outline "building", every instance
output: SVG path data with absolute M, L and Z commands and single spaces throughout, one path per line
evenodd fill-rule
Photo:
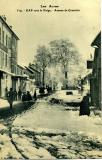
M 37 65 L 33 64 L 29 64 L 29 70 L 30 68 L 33 72 L 34 77 L 35 81 L 35 85 L 38 87 L 40 87 L 42 84 L 42 72 L 41 68 Z
M 86 93 L 90 93 L 90 79 L 92 75 L 92 71 L 90 71 L 86 73 L 87 74 L 83 76 L 85 77 L 81 77 L 81 85 L 80 85 L 84 91 Z
M 14 86 L 14 82 L 13 77 L 16 73 L 17 59 L 17 51 L 18 41 L 19 39 L 12 29 L 13 28 L 9 26 L 6 21 L 6 17 L 4 16 L 5 17 L 0 16 L 0 97 L 4 97 L 5 95 L 5 90 L 7 86 L 8 88 L 8 89 L 13 86 Z
M 25 71 L 26 69 L 20 65 L 17 64 L 16 67 L 16 75 L 15 73 L 12 77 L 12 84 L 14 91 L 16 88 L 17 92 L 20 88 L 22 92 L 26 91 L 26 82 L 29 76 L 30 75 L 27 75 Z
M 101 102 L 101 33 L 99 33 L 94 40 L 91 45 L 94 49 L 95 48 L 94 54 L 94 58 L 92 62 L 89 63 L 91 64 L 87 66 L 91 66 L 87 68 L 90 68 L 88 69 L 92 68 L 92 76 L 90 78 L 90 86 L 91 100 L 92 106 L 93 104 L 96 108 L 101 109 L 102 109 Z
M 23 67 L 20 65 L 18 65 L 18 60 L 17 62 L 18 56 L 18 41 L 19 39 L 12 29 L 12 27 L 7 24 L 5 15 L 4 17 L 0 16 L 0 97 L 5 97 L 8 88 L 8 91 L 12 86 L 13 90 L 19 91 L 17 90 L 21 89 L 22 92 L 28 91 L 32 92 L 33 95 L 34 93 L 35 86 L 40 86 L 41 82 L 41 71 L 39 67 L 37 65 L 31 64 L 27 67 Z
M 33 95 L 36 87 L 35 83 L 34 72 L 33 70 L 28 67 L 25 67 L 25 74 L 29 76 L 28 77 L 26 81 L 25 80 L 26 85 L 25 83 L 26 87 L 26 91 L 30 91 L 31 95 Z

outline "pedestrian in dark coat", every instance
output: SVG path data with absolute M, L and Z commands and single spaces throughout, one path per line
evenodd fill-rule
M 26 95 L 27 101 L 33 100 L 32 99 L 32 97 L 29 91 L 28 90 Z
M 80 111 L 79 115 L 81 116 L 82 115 L 88 115 L 89 117 L 90 113 L 90 110 L 89 105 L 90 107 L 89 100 L 89 94 L 85 95 L 87 96 L 84 96 L 82 101 L 80 105 Z
M 27 99 L 26 92 L 23 92 L 22 97 L 22 101 L 24 101 L 22 102 L 27 101 Z
M 10 88 L 10 90 L 7 95 L 7 99 L 10 105 L 10 109 L 12 109 L 12 107 L 14 99 L 14 92 L 12 88 Z
M 41 95 L 45 93 L 45 88 L 44 87 L 40 87 L 39 90 L 39 92 Z
M 33 98 L 35 99 L 33 100 L 37 100 L 37 98 L 36 89 L 35 89 Z
M 19 89 L 18 94 L 18 100 L 21 100 L 21 96 L 22 94 L 21 89 Z
M 17 92 L 15 88 L 14 93 L 14 100 L 17 101 Z

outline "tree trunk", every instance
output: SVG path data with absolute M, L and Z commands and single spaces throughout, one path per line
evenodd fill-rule
M 67 79 L 68 78 L 67 71 L 65 71 L 65 79 Z
M 45 69 L 43 69 L 43 84 L 42 82 L 44 88 L 45 86 Z
M 68 76 L 67 67 L 68 66 L 64 65 L 64 70 L 65 70 L 64 74 L 65 78 L 65 87 L 67 90 L 68 87 L 68 83 L 67 85 L 68 81 Z

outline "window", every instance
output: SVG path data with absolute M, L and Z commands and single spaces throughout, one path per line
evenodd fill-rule
M 4 65 L 4 53 L 2 51 L 2 68 Z
M 10 50 L 11 48 L 11 38 L 8 38 L 8 46 Z
M 6 53 L 5 60 L 5 65 L 7 68 L 7 55 Z
M 0 29 L 0 43 L 1 41 L 1 27 Z
M 8 36 L 6 34 L 6 46 L 8 46 Z
M 4 32 L 3 30 L 2 39 L 4 45 Z

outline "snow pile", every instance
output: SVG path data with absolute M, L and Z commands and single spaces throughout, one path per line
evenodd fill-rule
M 19 158 L 17 159 L 22 158 L 20 154 L 16 151 L 15 147 L 12 145 L 11 140 L 9 136 L 9 132 L 7 127 L 2 124 L 0 124 L 0 159 L 10 159 L 14 158 L 12 159 Z
M 31 159 L 38 159 L 42 158 L 47 159 L 55 159 L 53 158 L 63 159 L 68 158 L 66 159 L 79 158 L 101 158 L 102 156 L 102 142 L 100 142 L 97 138 L 92 135 L 86 135 L 86 134 L 82 132 L 80 132 L 66 131 L 68 132 L 51 130 L 46 129 L 45 131 L 39 132 L 42 130 L 32 130 L 27 128 L 23 128 L 15 127 L 12 132 L 13 132 L 13 139 L 20 151 L 27 157 Z M 19 136 L 16 134 L 19 133 Z
M 9 137 L 5 134 L 1 135 L 0 133 L 0 159 L 13 159 L 18 158 L 18 159 L 22 158 L 18 152 L 17 152 L 15 148 L 12 144 Z
M 36 147 L 35 143 L 34 145 L 34 140 L 32 138 L 26 137 L 24 136 L 26 135 L 19 134 L 21 135 L 13 134 L 13 140 L 15 143 L 21 154 L 23 153 L 24 156 L 29 159 L 37 159 L 41 158 L 46 159 L 44 158 L 48 159 L 52 159 L 53 158 L 53 159 L 55 158 L 51 156 L 51 155 L 46 149 L 41 146 L 40 147 Z

